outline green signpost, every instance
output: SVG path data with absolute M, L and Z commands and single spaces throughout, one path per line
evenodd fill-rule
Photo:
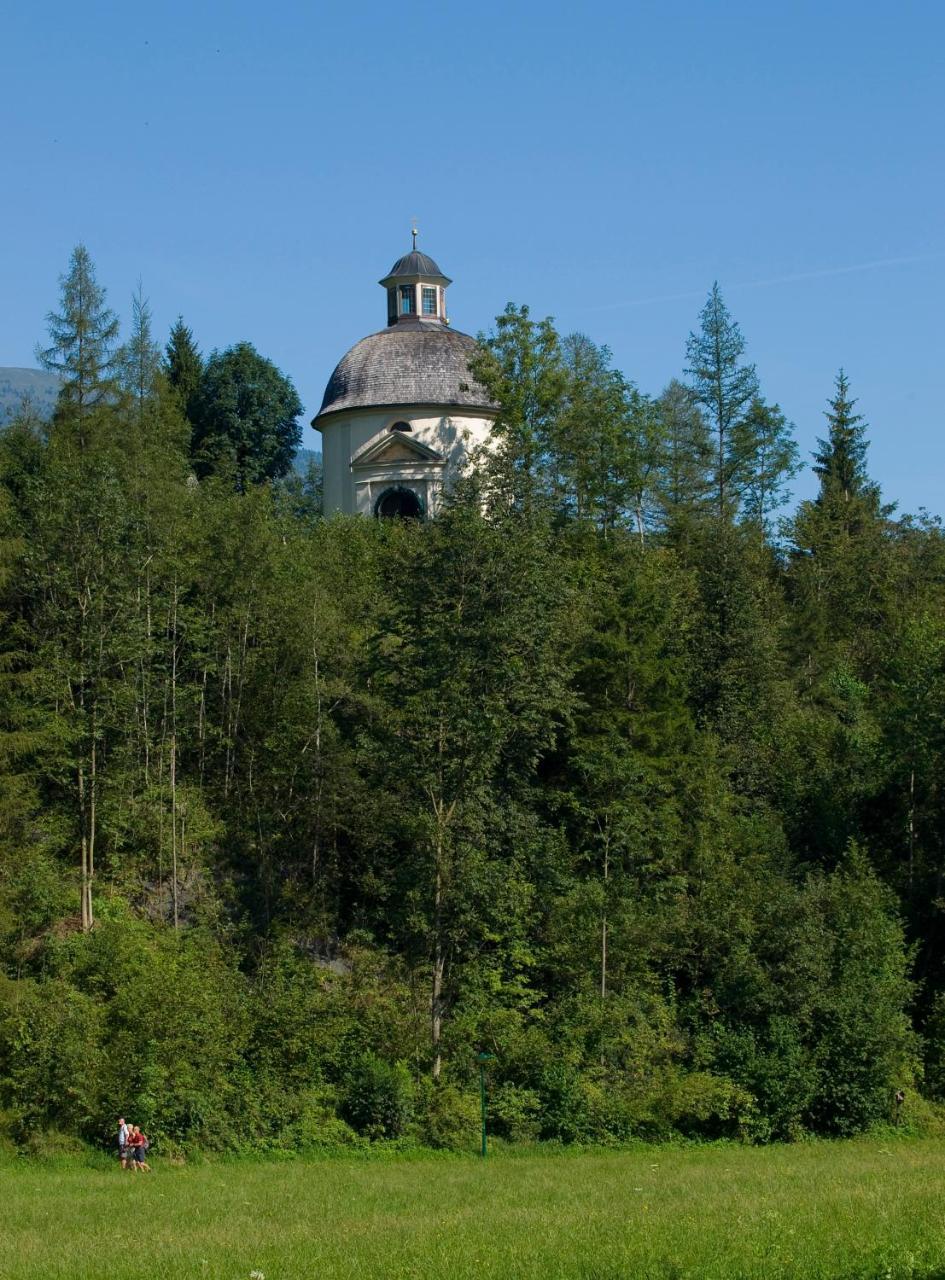
M 487 1155 L 487 1107 L 485 1074 L 486 1064 L 496 1056 L 487 1052 L 480 1052 L 477 1056 L 477 1061 L 479 1065 L 480 1081 L 481 1116 L 481 1155 L 484 1159 Z

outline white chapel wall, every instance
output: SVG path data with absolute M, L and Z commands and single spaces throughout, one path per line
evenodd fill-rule
M 324 504 L 326 513 L 373 514 L 374 505 L 383 490 L 401 483 L 417 491 L 428 513 L 434 514 L 440 492 L 460 470 L 471 452 L 487 442 L 491 433 L 492 419 L 453 412 L 436 412 L 428 407 L 404 405 L 394 409 L 372 409 L 340 414 L 322 423 L 322 438 Z M 408 461 L 392 466 L 352 470 L 351 459 L 369 442 L 387 431 L 397 421 L 407 421 L 411 427 L 410 437 L 444 455 L 445 465 Z

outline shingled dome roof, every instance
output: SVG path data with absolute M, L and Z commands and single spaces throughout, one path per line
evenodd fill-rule
M 475 338 L 439 323 L 415 320 L 411 325 L 397 324 L 363 339 L 348 351 L 331 374 L 316 421 L 326 415 L 358 409 L 419 405 L 473 408 L 495 410 L 487 392 L 473 377 L 467 365 L 478 348 Z M 406 257 L 425 257 L 418 253 Z

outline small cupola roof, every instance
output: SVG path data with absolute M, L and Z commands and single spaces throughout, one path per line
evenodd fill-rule
M 427 255 L 417 250 L 413 250 L 396 261 L 388 274 L 378 282 L 383 286 L 389 287 L 399 282 L 426 280 L 445 286 L 452 282 L 444 275 L 434 260 Z
M 418 282 L 422 280 L 445 287 L 451 283 L 450 279 L 444 275 L 435 261 L 430 257 L 417 249 L 416 242 L 418 233 L 415 226 L 412 232 L 413 241 L 412 250 L 397 260 L 387 275 L 378 282 L 384 287 L 390 287 L 400 282 Z

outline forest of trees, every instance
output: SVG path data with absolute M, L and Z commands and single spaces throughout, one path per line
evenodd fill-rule
M 828 388 L 816 497 L 791 508 L 788 488 L 801 463 L 786 415 L 764 395 L 737 326 L 714 287 L 669 387 L 651 399 L 613 367 L 607 350 L 510 305 L 481 344 L 473 371 L 501 407 L 493 450 L 473 467 L 430 523 L 321 516 L 318 473 L 293 474 L 300 404 L 290 381 L 247 342 L 205 358 L 182 320 L 161 349 L 140 289 L 124 345 L 84 248 L 75 251 L 41 358 L 63 381 L 55 418 L 43 425 L 25 409 L 0 435 L 0 1142 L 102 1142 L 124 1111 L 168 1149 L 301 1150 L 390 1138 L 448 1146 L 468 1141 L 477 1117 L 476 1053 L 489 1051 L 492 1126 L 503 1139 L 613 1142 L 678 1135 L 769 1140 L 855 1132 L 893 1118 L 895 1089 L 906 1089 L 906 1119 L 929 1122 L 945 1089 L 945 540 L 937 518 L 897 516 L 869 474 L 866 425 L 845 372 Z

